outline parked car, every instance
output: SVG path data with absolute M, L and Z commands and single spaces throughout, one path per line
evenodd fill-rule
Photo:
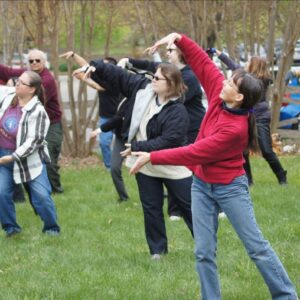
M 23 66 L 26 66 L 27 60 L 27 55 L 23 53 L 23 54 L 20 55 L 20 53 L 16 52 L 13 53 L 12 62 L 11 60 L 12 67 L 20 67 L 22 66 L 22 62 L 23 62 Z
M 253 55 L 262 57 L 266 58 L 267 57 L 267 53 L 266 50 L 263 45 L 260 45 L 256 43 L 254 45 L 254 54 Z M 245 62 L 246 60 L 246 53 L 244 43 L 240 43 L 238 46 L 238 49 L 240 57 L 241 62 Z M 248 59 L 251 55 L 251 54 L 248 50 Z
M 300 41 L 299 39 L 296 43 L 295 49 L 294 51 L 293 60 L 294 64 L 299 65 L 300 65 Z
M 299 71 L 295 71 L 291 70 L 288 74 L 287 81 L 287 86 L 293 88 L 292 92 L 287 92 L 284 96 L 285 99 L 290 99 L 294 101 L 292 102 L 284 101 L 282 102 L 282 106 L 280 110 L 280 121 L 287 120 L 293 118 L 300 118 L 300 69 Z M 299 123 L 300 122 L 296 123 L 281 127 L 281 128 L 288 129 L 294 129 L 299 130 Z

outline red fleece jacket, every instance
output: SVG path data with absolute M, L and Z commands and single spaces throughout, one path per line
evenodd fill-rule
M 248 115 L 241 115 L 233 114 L 228 111 L 223 109 L 222 100 L 219 96 L 223 86 L 224 77 L 207 55 L 195 42 L 183 35 L 181 40 L 177 42 L 177 46 L 181 49 L 187 61 L 199 80 L 206 93 L 208 101 L 208 110 L 204 118 L 197 138 L 194 144 L 188 146 L 172 149 L 151 152 L 151 164 L 159 164 L 184 165 L 190 168 L 196 176 L 208 183 L 213 183 L 228 184 L 236 177 L 245 173 L 243 166 L 244 160 L 242 154 L 248 143 Z

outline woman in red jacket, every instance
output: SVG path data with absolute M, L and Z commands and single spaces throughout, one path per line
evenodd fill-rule
M 151 52 L 156 50 L 160 45 L 176 43 L 183 53 L 188 63 L 198 78 L 206 93 L 209 103 L 208 110 L 201 126 L 200 132 L 194 144 L 173 149 L 169 149 L 147 153 L 135 153 L 140 156 L 130 173 L 136 173 L 142 165 L 150 161 L 155 165 L 161 164 L 182 165 L 188 166 L 195 173 L 192 188 L 192 211 L 195 246 L 196 263 L 202 289 L 202 299 L 221 299 L 219 282 L 216 262 L 218 215 L 220 208 L 224 211 L 244 245 L 250 257 L 256 264 L 268 287 L 273 299 L 297 299 L 296 291 L 279 259 L 267 240 L 265 240 L 256 222 L 248 187 L 247 180 L 243 166 L 243 151 L 248 147 L 253 149 L 257 148 L 255 133 L 255 121 L 252 109 L 260 98 L 263 89 L 260 81 L 248 73 L 242 70 L 235 71 L 230 79 L 226 80 L 204 51 L 193 41 L 188 38 L 177 33 L 173 33 L 160 40 L 152 47 L 147 50 Z

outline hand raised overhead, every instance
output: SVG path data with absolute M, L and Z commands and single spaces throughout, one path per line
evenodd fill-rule
M 158 47 L 162 45 L 167 44 L 167 48 L 174 44 L 176 41 L 180 40 L 182 36 L 178 33 L 172 33 L 164 37 L 158 41 L 152 46 L 146 49 L 144 52 L 146 52 L 149 54 L 153 54 L 156 50 L 157 52 Z

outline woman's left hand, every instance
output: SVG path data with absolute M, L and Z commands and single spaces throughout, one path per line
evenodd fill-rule
M 9 163 L 13 161 L 13 156 L 11 155 L 7 155 L 0 158 L 0 164 L 5 164 Z
M 146 152 L 133 152 L 130 154 L 138 157 L 138 158 L 135 163 L 130 170 L 129 174 L 133 175 L 139 172 L 139 171 L 143 166 L 149 162 L 150 162 L 150 153 Z
M 130 143 L 126 143 L 125 145 L 126 149 L 124 151 L 120 152 L 121 156 L 124 157 L 131 155 L 131 145 Z
M 144 52 L 146 52 L 149 54 L 153 54 L 159 47 L 160 46 L 164 44 L 167 44 L 167 49 L 171 47 L 176 41 L 180 40 L 182 36 L 178 33 L 171 33 L 158 41 L 152 46 L 146 49 Z

